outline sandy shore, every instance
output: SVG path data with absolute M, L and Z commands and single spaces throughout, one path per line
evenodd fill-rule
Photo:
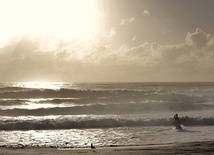
M 117 147 L 105 147 L 97 148 L 93 151 L 89 148 L 71 148 L 67 149 L 47 148 L 9 148 L 1 147 L 0 150 L 0 155 L 40 155 L 38 154 L 47 155 L 82 155 L 80 154 L 89 155 L 95 155 L 93 154 L 102 155 L 143 155 L 152 155 L 159 154 L 157 155 L 164 154 L 177 154 L 175 155 L 182 154 L 195 155 L 195 154 L 199 155 L 200 154 L 207 154 L 209 155 L 214 154 L 214 141 L 210 141 L 208 142 L 194 142 L 188 143 L 176 144 L 149 146 L 139 146 Z

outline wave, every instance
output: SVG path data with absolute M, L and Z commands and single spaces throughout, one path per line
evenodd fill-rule
M 165 94 L 154 94 L 140 93 L 142 94 L 137 93 L 133 93 L 115 92 L 110 94 L 106 93 L 102 95 L 97 95 L 95 92 L 88 96 L 81 92 L 78 91 L 79 95 L 66 95 L 68 96 L 58 94 L 58 97 L 44 97 L 44 95 L 38 95 L 34 94 L 34 96 L 30 97 L 27 95 L 30 98 L 23 98 L 6 95 L 4 93 L 0 93 L 0 106 L 10 106 L 19 105 L 40 104 L 51 104 L 55 105 L 60 104 L 66 104 L 67 107 L 72 106 L 97 105 L 104 105 L 115 106 L 116 104 L 124 106 L 129 106 L 126 104 L 130 104 L 130 106 L 137 105 L 141 106 L 138 108 L 146 108 L 155 109 L 156 107 L 170 109 L 174 109 L 179 110 L 179 107 L 183 107 L 183 110 L 187 110 L 192 107 L 193 109 L 197 108 L 196 105 L 200 108 L 207 107 L 212 108 L 214 101 L 214 96 L 189 96 L 189 95 L 169 93 Z
M 156 119 L 147 119 L 127 117 L 128 118 L 113 116 L 91 116 L 87 117 L 83 116 L 79 116 L 77 117 L 65 117 L 54 119 L 51 118 L 47 119 L 42 118 L 38 119 L 29 119 L 29 118 L 25 120 L 21 119 L 7 119 L 0 122 L 0 130 L 38 130 L 59 129 L 72 129 L 93 128 L 104 128 L 125 127 L 131 127 L 144 126 L 142 127 L 151 126 L 173 126 L 173 120 L 172 118 L 168 119 L 164 118 Z M 213 117 L 203 118 L 199 118 L 187 117 L 182 117 L 186 119 L 186 121 L 185 126 L 204 125 L 214 125 L 214 119 Z
M 54 89 L 48 88 L 35 88 L 13 87 L 0 87 L 0 98 L 4 98 L 8 97 L 15 98 L 13 97 L 20 98 L 24 98 L 39 97 L 43 96 L 44 97 L 57 97 L 62 96 L 66 97 L 75 96 L 89 96 L 94 95 L 94 96 L 113 95 L 119 94 L 126 95 L 131 93 L 132 94 L 137 94 L 135 95 L 142 94 L 148 95 L 153 94 L 153 95 L 158 94 L 185 94 L 190 96 L 193 95 L 208 95 L 212 96 L 214 92 L 214 88 L 190 88 L 186 89 L 178 87 L 169 87 L 169 88 L 165 86 L 159 87 L 151 87 L 153 86 L 145 87 L 141 86 L 140 88 L 136 85 L 128 85 L 128 86 L 124 84 L 122 88 L 122 86 L 115 85 L 107 85 L 103 88 L 99 88 L 99 85 L 91 85 L 87 87 L 82 86 L 84 87 L 73 88 L 75 87 L 65 88 Z M 108 86 L 110 88 L 105 88 Z
M 79 98 L 36 98 L 24 99 L 8 98 L 10 99 L 6 98 L 8 99 L 0 99 L 0 106 L 5 106 L 22 105 L 26 105 L 26 103 L 32 103 L 45 104 L 49 103 L 47 104 L 54 104 L 71 103 L 78 103 Z
M 184 111 L 190 111 L 207 110 L 214 109 L 214 105 L 212 104 L 196 103 L 182 103 L 176 104 L 168 102 L 151 102 L 147 103 L 135 103 L 129 104 L 131 103 L 115 104 L 104 104 L 100 103 L 96 104 L 81 105 L 77 105 L 70 107 L 57 107 L 49 108 L 27 109 L 17 109 L 19 108 L 12 109 L 0 110 L 0 115 L 5 116 L 38 116 L 59 115 L 79 115 L 86 114 L 86 115 L 90 114 L 99 115 L 116 114 L 120 115 L 121 114 L 140 114 L 144 113 L 161 112 L 165 112 L 169 111 L 173 112 Z
M 62 103 L 67 98 L 80 99 L 82 99 L 74 102 L 81 102 L 81 101 L 85 103 L 90 102 L 90 103 L 95 102 L 93 103 L 100 102 L 106 102 L 111 103 L 115 102 L 120 103 L 139 103 L 147 101 L 154 101 L 152 100 L 160 101 L 181 103 L 181 102 L 185 103 L 208 102 L 213 102 L 214 100 L 214 95 L 209 93 L 201 93 L 200 96 L 197 92 L 196 94 L 189 92 L 176 92 L 173 90 L 151 90 L 153 89 L 144 90 L 138 91 L 140 90 L 125 90 L 127 89 L 119 90 L 87 90 L 65 89 L 61 89 L 57 90 L 49 89 L 30 89 L 22 88 L 24 89 L 14 91 L 7 88 L 7 92 L 6 90 L 0 90 L 0 99 L 18 99 L 16 100 L 25 99 L 34 99 L 38 98 L 49 99 L 48 102 L 51 103 L 50 101 L 52 98 L 52 103 Z

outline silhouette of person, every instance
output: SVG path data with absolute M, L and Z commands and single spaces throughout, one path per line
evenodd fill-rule
M 174 118 L 177 123 L 175 125 L 176 127 L 180 127 L 180 120 L 177 113 L 174 115 Z
M 92 143 L 91 143 L 91 148 L 93 151 L 94 153 L 96 148 Z

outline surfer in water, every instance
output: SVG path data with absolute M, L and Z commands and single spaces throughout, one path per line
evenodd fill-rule
M 180 120 L 177 113 L 174 115 L 174 118 L 176 122 L 175 127 L 177 128 L 181 128 L 180 124 Z

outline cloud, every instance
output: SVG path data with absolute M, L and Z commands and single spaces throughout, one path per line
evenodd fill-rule
M 114 81 L 210 81 L 214 79 L 214 36 L 206 33 L 202 30 L 197 28 L 194 33 L 189 32 L 186 37 L 183 43 L 171 45 L 162 45 L 156 42 L 152 43 L 147 42 L 143 43 L 138 46 L 131 46 L 128 44 L 123 44 L 119 46 L 114 45 L 110 38 L 116 34 L 116 30 L 111 28 L 109 35 L 105 38 L 97 38 L 91 41 L 71 40 L 69 41 L 55 40 L 51 38 L 44 39 L 38 38 L 22 38 L 11 42 L 0 49 L 0 81 L 28 81 L 41 79 L 45 80 L 60 81 L 72 81 L 87 82 L 91 81 L 95 82 Z
M 143 14 L 142 12 L 143 16 L 149 16 L 150 14 L 151 13 L 147 10 L 143 10 Z
M 14 42 L 8 45 L 0 50 L 0 64 L 1 80 L 3 81 L 8 80 L 15 81 L 15 79 L 28 79 L 30 76 L 32 79 L 32 76 L 40 78 L 39 77 L 39 76 L 44 75 L 44 76 L 48 74 L 51 75 L 52 70 L 55 70 L 54 65 L 53 58 L 54 54 L 47 52 L 42 52 L 38 50 L 39 48 L 39 44 L 26 39 L 23 39 L 17 42 Z
M 211 35 L 209 34 L 204 33 L 203 30 L 202 30 L 198 28 L 197 28 L 195 32 L 193 33 L 188 33 L 186 38 L 186 42 L 191 45 L 195 47 L 196 48 L 201 48 L 205 47 L 210 40 L 211 39 Z
M 137 38 L 135 35 L 132 39 L 132 41 L 135 41 Z
M 110 32 L 108 36 L 110 38 L 114 37 L 117 33 L 116 29 L 115 28 L 111 28 Z
M 125 25 L 131 23 L 135 21 L 135 18 L 133 17 L 128 18 L 124 19 L 125 18 L 121 19 L 120 25 Z
M 161 45 L 158 43 L 142 43 L 141 45 L 134 47 L 130 47 L 127 45 L 122 45 L 118 51 L 121 55 L 114 59 L 120 62 L 124 68 L 130 68 L 126 70 L 129 74 L 128 78 L 132 74 L 135 76 L 141 77 L 141 80 L 164 81 L 208 81 L 212 81 L 214 77 L 214 36 L 208 34 L 197 28 L 195 32 L 187 34 L 185 42 L 180 44 L 170 45 Z M 135 70 L 135 75 L 131 72 Z M 132 79 L 136 79 L 133 76 Z

